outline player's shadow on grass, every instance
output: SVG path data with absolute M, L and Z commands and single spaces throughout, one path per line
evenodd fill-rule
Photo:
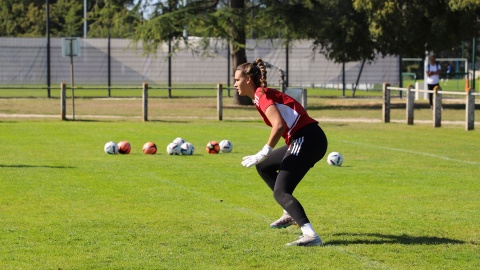
M 1 165 L 0 163 L 0 168 L 55 168 L 60 169 L 71 168 L 75 168 L 77 167 L 67 166 L 58 166 L 40 165 Z
M 257 110 L 255 106 L 249 105 L 223 105 L 223 107 L 222 108 L 226 110 L 233 109 L 243 110 L 247 110 L 256 111 Z
M 78 119 L 72 120 L 74 119 L 67 119 L 63 121 L 74 122 L 112 122 L 114 121 L 107 120 L 101 119 L 103 120 L 86 119 Z
M 186 121 L 172 120 L 160 120 L 156 119 L 158 120 L 149 120 L 149 122 L 153 122 L 168 123 L 190 123 L 190 121 Z
M 385 244 L 391 244 L 414 245 L 430 245 L 453 244 L 465 244 L 464 241 L 440 237 L 417 236 L 401 235 L 394 235 L 372 234 L 367 233 L 363 234 L 358 234 L 341 233 L 337 234 L 333 234 L 333 236 L 349 236 L 354 239 L 348 240 L 332 240 L 328 241 L 324 244 L 325 246 L 332 245 L 342 245 L 365 244 L 378 244 L 376 245 Z M 376 239 L 360 239 L 365 237 L 366 238 L 378 238 Z
M 251 119 L 246 120 L 244 119 L 239 120 L 231 119 L 226 119 L 222 121 L 226 122 L 238 123 L 241 122 L 248 123 L 259 122 L 263 123 L 264 122 L 260 119 L 262 118 L 257 118 L 253 119 L 249 120 Z
M 0 123 L 17 123 L 20 121 L 14 121 L 8 120 L 6 121 L 0 120 Z

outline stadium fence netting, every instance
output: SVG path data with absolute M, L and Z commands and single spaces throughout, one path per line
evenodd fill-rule
M 110 75 L 112 86 L 133 85 L 140 86 L 142 82 L 147 82 L 151 85 L 166 85 L 168 80 L 168 51 L 166 43 L 160 46 L 156 55 L 144 55 L 141 43 L 135 51 L 128 47 L 132 41 L 125 39 L 111 39 L 110 52 Z M 0 42 L 0 84 L 4 86 L 27 85 L 47 85 L 47 46 L 45 38 L 11 38 L 1 37 Z M 289 86 L 309 87 L 331 89 L 343 89 L 342 64 L 327 60 L 324 56 L 318 53 L 314 54 L 311 47 L 313 42 L 309 40 L 296 41 L 289 51 L 289 73 L 288 78 Z M 218 83 L 227 84 L 229 74 L 226 43 L 211 39 L 216 48 L 211 48 L 218 53 L 213 57 L 201 57 L 187 50 L 176 52 L 172 56 L 171 73 L 172 85 L 214 85 Z M 106 86 L 108 81 L 108 40 L 104 38 L 89 38 L 80 40 L 81 56 L 74 58 L 74 75 L 75 85 L 99 85 Z M 365 63 L 356 90 L 381 89 L 382 82 L 389 82 L 393 85 L 399 85 L 399 58 L 379 55 L 372 63 Z M 251 62 L 259 58 L 285 70 L 286 64 L 286 49 L 274 41 L 260 40 L 247 40 L 247 60 Z M 63 82 L 70 84 L 70 59 L 62 56 L 62 38 L 50 38 L 51 85 L 55 86 Z M 346 88 L 350 90 L 356 82 L 361 68 L 362 62 L 345 63 L 345 78 Z M 268 69 L 268 81 L 270 86 L 279 86 L 280 77 L 276 70 Z M 233 86 L 233 76 L 229 79 Z

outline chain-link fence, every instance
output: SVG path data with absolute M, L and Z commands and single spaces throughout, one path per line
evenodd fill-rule
M 287 53 L 285 48 L 277 45 L 275 41 L 267 41 L 247 40 L 247 61 L 253 61 L 257 58 L 261 58 L 273 65 L 289 71 L 287 75 L 289 86 L 342 89 L 344 80 L 348 90 L 358 81 L 358 90 L 372 89 L 377 85 L 378 89 L 383 82 L 389 82 L 393 85 L 399 84 L 399 57 L 386 57 L 378 56 L 376 60 L 363 66 L 361 62 L 346 63 L 344 70 L 342 64 L 326 60 L 322 54 L 313 54 L 311 47 L 312 42 L 307 40 L 295 42 L 289 50 L 287 67 Z M 81 39 L 81 57 L 74 57 L 74 71 L 75 85 L 106 85 L 110 76 L 111 85 L 139 85 L 143 82 L 148 82 L 152 85 L 167 85 L 169 73 L 167 45 L 162 45 L 156 55 L 144 55 L 140 44 L 137 50 L 128 49 L 131 41 L 124 39 L 110 39 L 110 72 L 108 62 L 108 39 Z M 4 86 L 9 85 L 47 85 L 47 55 L 46 38 L 0 38 L 0 84 Z M 229 74 L 227 46 L 221 46 L 216 57 L 202 58 L 187 50 L 174 53 L 171 59 L 171 77 L 173 85 L 214 85 L 219 82 L 226 84 L 230 80 L 233 85 L 233 75 Z M 70 82 L 70 59 L 62 57 L 62 38 L 51 38 L 50 44 L 50 73 L 52 85 L 57 85 L 61 82 Z M 277 71 L 272 69 L 268 71 L 268 81 L 270 85 L 279 85 L 280 78 Z

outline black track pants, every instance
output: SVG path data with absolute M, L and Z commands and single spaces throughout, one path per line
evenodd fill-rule
M 279 148 L 273 151 L 266 160 L 256 165 L 257 170 L 260 175 L 273 192 L 275 200 L 284 208 L 301 227 L 309 221 L 301 204 L 292 194 L 296 187 L 311 167 L 325 155 L 327 148 L 327 139 L 321 128 L 316 124 L 309 124 L 296 132 L 293 137 L 290 148 L 286 145 Z
M 428 93 L 430 106 L 433 106 L 433 93 Z M 435 85 L 428 84 L 427 87 L 428 85 L 428 90 L 434 90 L 435 86 L 439 86 L 439 84 L 433 84 Z

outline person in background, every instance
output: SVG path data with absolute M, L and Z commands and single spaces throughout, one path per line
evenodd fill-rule
M 432 90 L 436 87 L 434 86 L 439 86 L 439 75 L 441 71 L 441 66 L 437 63 L 436 62 L 436 57 L 431 55 L 430 59 L 430 63 L 427 67 L 426 76 L 427 74 L 427 80 L 428 90 Z M 429 101 L 431 110 L 433 110 L 433 93 L 429 93 Z
M 447 70 L 447 82 L 449 81 L 451 70 L 452 72 L 452 67 L 450 63 L 448 63 Z

